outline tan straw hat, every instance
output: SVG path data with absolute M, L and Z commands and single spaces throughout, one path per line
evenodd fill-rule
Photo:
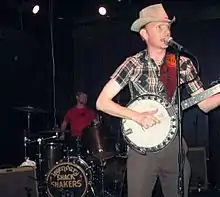
M 164 9 L 162 4 L 157 4 L 146 7 L 139 12 L 139 18 L 135 21 L 133 23 L 131 27 L 131 30 L 135 32 L 139 32 L 142 27 L 147 24 L 151 22 L 164 22 L 173 23 L 175 21 L 175 17 L 174 16 L 172 20 L 169 19 L 167 14 L 165 10 Z

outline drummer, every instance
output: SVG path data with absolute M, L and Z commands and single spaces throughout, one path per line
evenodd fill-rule
M 68 122 L 70 125 L 70 132 L 71 136 L 81 138 L 83 133 L 83 130 L 87 127 L 92 123 L 92 121 L 96 119 L 96 115 L 95 111 L 88 107 L 87 104 L 87 99 L 88 97 L 86 93 L 84 92 L 77 92 L 76 97 L 76 105 L 74 106 L 69 109 L 64 117 L 63 121 L 61 125 L 61 132 L 65 132 L 67 128 Z

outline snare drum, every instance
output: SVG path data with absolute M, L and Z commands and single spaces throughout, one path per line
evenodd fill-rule
M 89 184 L 91 183 L 92 179 L 92 170 L 90 166 L 83 160 L 81 158 L 73 157 L 72 156 L 71 161 L 63 160 L 61 161 L 50 170 L 47 175 L 46 178 L 47 191 L 49 196 L 52 197 L 68 196 L 73 197 L 84 197 L 87 193 Z

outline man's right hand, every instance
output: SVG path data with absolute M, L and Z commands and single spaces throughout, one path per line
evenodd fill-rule
M 131 119 L 133 120 L 139 124 L 143 127 L 146 128 L 146 129 L 151 127 L 161 122 L 154 116 L 158 111 L 158 109 L 153 109 L 155 110 L 152 110 L 140 113 Z

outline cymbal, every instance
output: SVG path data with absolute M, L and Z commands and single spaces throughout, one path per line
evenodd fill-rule
M 15 110 L 27 112 L 36 113 L 46 113 L 48 112 L 42 109 L 38 108 L 37 108 L 30 106 L 24 106 L 22 107 L 13 107 Z

